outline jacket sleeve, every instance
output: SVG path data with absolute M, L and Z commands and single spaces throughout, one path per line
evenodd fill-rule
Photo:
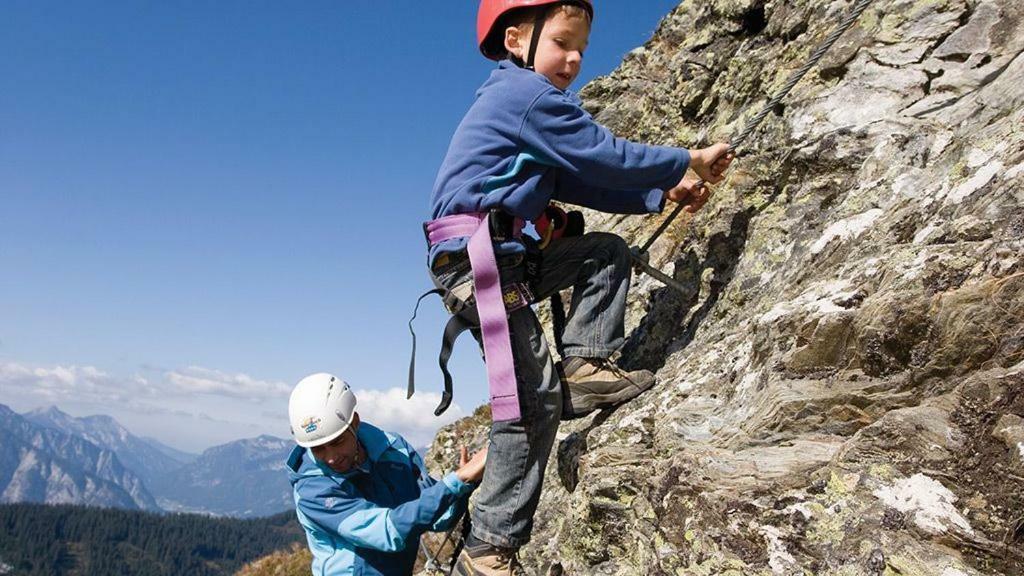
M 600 195 L 591 195 L 590 207 L 607 211 L 617 205 L 646 205 L 652 190 L 667 190 L 679 182 L 689 165 L 690 157 L 687 149 L 639 144 L 613 135 L 609 129 L 596 122 L 583 108 L 574 96 L 552 88 L 542 92 L 533 102 L 525 115 L 519 136 L 523 147 L 581 184 L 577 189 L 583 192 L 597 188 L 604 192 Z M 614 200 L 615 195 L 632 196 L 632 200 Z
M 665 193 L 660 189 L 629 191 L 620 191 L 589 184 L 567 173 L 561 173 L 559 177 L 553 198 L 560 201 L 587 207 L 606 212 L 621 214 L 635 214 L 658 213 L 663 210 L 665 203 Z
M 357 546 L 388 552 L 403 550 L 411 539 L 415 540 L 419 533 L 432 527 L 450 507 L 464 496 L 451 488 L 446 475 L 444 480 L 422 490 L 419 498 L 392 508 L 381 507 L 362 498 L 351 485 L 337 482 L 329 477 L 316 477 L 307 479 L 300 488 L 297 506 L 306 517 L 325 531 L 336 534 Z

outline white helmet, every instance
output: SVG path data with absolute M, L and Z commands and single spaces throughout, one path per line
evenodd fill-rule
M 338 437 L 347 430 L 352 422 L 356 404 L 356 398 L 348 384 L 339 378 L 327 373 L 317 373 L 306 377 L 299 381 L 291 393 L 289 404 L 289 418 L 292 434 L 298 445 L 308 448 L 328 443 Z

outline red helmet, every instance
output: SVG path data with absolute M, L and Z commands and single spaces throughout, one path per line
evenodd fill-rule
M 503 15 L 514 9 L 559 4 L 578 4 L 586 10 L 591 20 L 593 19 L 593 8 L 591 0 L 480 0 L 477 22 L 477 36 L 479 48 L 485 57 L 494 60 L 499 60 L 504 54 L 503 46 L 495 46 L 498 40 L 490 38 L 495 26 Z

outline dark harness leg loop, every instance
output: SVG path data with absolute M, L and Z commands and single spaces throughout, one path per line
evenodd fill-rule
M 407 390 L 407 400 L 414 395 L 415 387 L 414 381 L 415 377 L 416 341 L 416 335 L 413 327 L 413 323 L 417 315 L 419 306 L 423 299 L 431 295 L 437 294 L 443 297 L 445 291 L 439 288 L 435 288 L 422 294 L 417 300 L 415 305 L 413 314 L 408 323 L 409 330 L 412 337 L 412 351 L 410 360 Z
M 473 328 L 474 324 L 461 313 L 450 317 L 445 327 L 443 336 L 441 349 L 438 360 L 444 379 L 444 388 L 441 401 L 435 411 L 435 416 L 440 416 L 449 406 L 452 400 L 453 380 L 448 367 L 448 363 L 452 354 L 455 342 L 462 333 Z

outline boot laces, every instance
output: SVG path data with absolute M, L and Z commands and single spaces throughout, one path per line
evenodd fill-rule
M 523 574 L 522 566 L 519 560 L 517 549 L 510 549 L 508 550 L 502 550 L 497 554 L 499 561 L 506 565 L 507 565 L 509 576 L 517 576 Z
M 518 550 L 511 552 L 508 559 L 509 561 L 509 571 L 510 575 L 515 576 L 523 576 L 525 573 L 522 566 L 518 556 Z
M 627 381 L 631 384 L 636 385 L 630 373 L 626 371 L 610 360 L 606 358 L 595 359 L 596 364 L 600 367 L 611 372 L 615 375 Z

